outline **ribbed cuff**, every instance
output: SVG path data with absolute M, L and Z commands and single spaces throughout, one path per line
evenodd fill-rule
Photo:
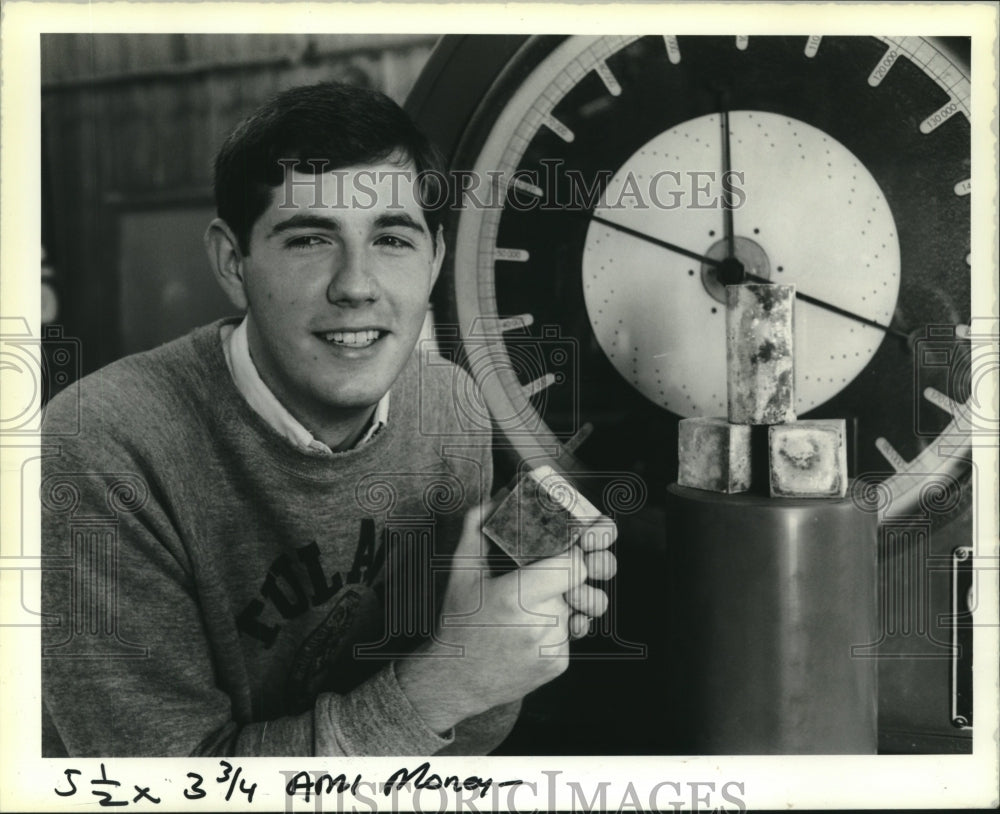
M 339 754 L 360 756 L 429 755 L 449 745 L 454 739 L 454 730 L 450 730 L 444 737 L 429 729 L 398 684 L 393 665 L 389 664 L 364 683 L 345 695 L 329 693 L 321 694 L 317 700 L 315 710 L 316 719 L 315 724 L 316 755 L 334 755 Z

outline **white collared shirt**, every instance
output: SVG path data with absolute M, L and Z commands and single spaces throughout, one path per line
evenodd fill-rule
M 309 453 L 330 456 L 334 454 L 330 447 L 313 436 L 281 403 L 262 379 L 250 355 L 247 335 L 246 316 L 235 329 L 226 324 L 221 331 L 222 343 L 227 365 L 237 388 L 253 410 L 295 447 Z M 370 425 L 354 447 L 359 447 L 371 440 L 388 422 L 390 392 L 387 392 L 378 403 Z

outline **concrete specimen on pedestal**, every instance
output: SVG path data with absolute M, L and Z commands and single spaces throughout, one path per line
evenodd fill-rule
M 678 472 L 678 485 L 723 493 L 734 493 L 749 490 L 751 483 L 751 428 L 747 425 L 730 424 L 725 418 L 703 417 L 682 419 L 679 423 Z
M 728 421 L 738 424 L 769 425 L 794 421 L 793 309 L 795 298 L 795 286 L 748 283 L 726 287 L 727 367 Z
M 846 422 L 842 419 L 817 419 L 777 425 L 769 427 L 770 493 L 772 497 L 845 497 L 848 482 L 846 445 Z
M 542 466 L 528 472 L 520 477 L 515 487 L 500 504 L 483 525 L 483 532 L 520 566 L 564 552 L 578 540 L 583 530 L 605 517 L 563 477 L 550 466 Z

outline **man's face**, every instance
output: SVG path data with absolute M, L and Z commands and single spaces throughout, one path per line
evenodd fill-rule
M 443 259 L 443 240 L 430 234 L 412 182 L 416 174 L 412 167 L 387 163 L 352 167 L 318 176 L 292 173 L 293 183 L 273 190 L 271 204 L 252 227 L 248 255 L 243 260 L 243 288 L 247 302 L 249 350 L 260 375 L 287 409 L 313 432 L 373 406 L 391 387 L 412 353 L 427 311 L 429 295 Z

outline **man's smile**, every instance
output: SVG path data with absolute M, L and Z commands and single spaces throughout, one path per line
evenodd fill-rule
M 316 334 L 326 343 L 336 346 L 361 349 L 369 347 L 388 335 L 388 331 L 372 328 L 350 329 L 345 329 L 320 332 Z

